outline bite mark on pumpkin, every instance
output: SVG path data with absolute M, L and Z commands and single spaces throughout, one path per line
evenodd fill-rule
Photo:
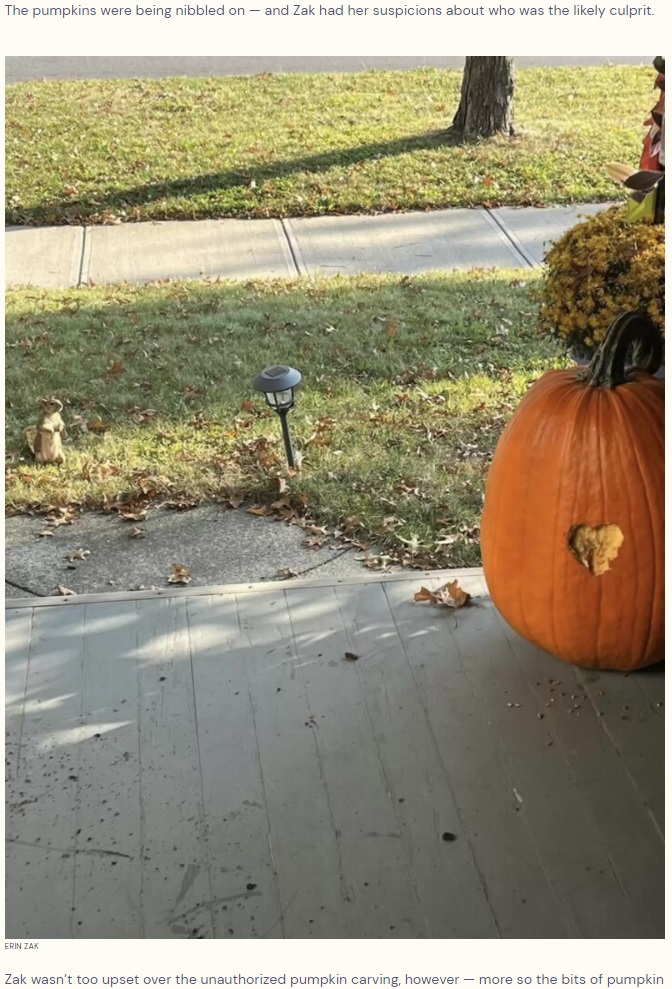
M 624 539 L 623 532 L 617 524 L 605 524 L 595 527 L 582 524 L 572 526 L 568 535 L 568 548 L 578 562 L 590 570 L 593 575 L 599 576 L 611 569 L 609 565 L 617 556 Z

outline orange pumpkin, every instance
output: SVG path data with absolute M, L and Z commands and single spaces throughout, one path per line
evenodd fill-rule
M 550 371 L 530 387 L 500 438 L 486 484 L 481 533 L 483 568 L 493 602 L 510 625 L 522 636 L 565 661 L 584 666 L 627 671 L 647 666 L 663 658 L 664 640 L 664 383 L 652 376 L 663 361 L 662 337 L 647 317 L 629 312 L 616 319 L 588 368 Z M 634 355 L 637 367 L 625 367 L 628 354 Z

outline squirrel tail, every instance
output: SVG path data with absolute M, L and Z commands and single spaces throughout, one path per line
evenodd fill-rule
M 37 433 L 37 429 L 34 427 L 28 427 L 25 431 L 24 435 L 25 435 L 26 442 L 32 453 L 35 454 L 35 440 Z

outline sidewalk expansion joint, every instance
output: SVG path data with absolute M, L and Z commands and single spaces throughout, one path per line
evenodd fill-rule
M 502 218 L 495 212 L 484 206 L 483 211 L 490 224 L 505 240 L 510 248 L 521 258 L 525 265 L 532 268 L 540 267 L 540 265 L 528 251 L 513 231 L 511 231 Z
M 298 241 L 291 226 L 291 219 L 280 218 L 280 224 L 286 240 L 297 275 L 304 276 L 310 274 L 304 260 Z
M 90 228 L 86 226 L 83 227 L 82 247 L 78 277 L 77 286 L 80 287 L 89 283 L 90 277 L 91 245 Z

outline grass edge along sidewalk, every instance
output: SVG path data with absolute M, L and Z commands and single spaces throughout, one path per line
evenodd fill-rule
M 649 67 L 611 66 L 518 69 L 515 114 L 518 137 L 457 144 L 447 131 L 458 103 L 461 71 L 426 68 L 397 72 L 177 79 L 22 83 L 6 92 L 6 220 L 11 225 L 108 224 L 148 220 L 301 216 L 389 212 L 480 205 L 550 205 L 623 198 L 606 174 L 603 163 L 612 160 L 637 161 L 651 100 Z
M 27 288 L 7 292 L 7 474 L 6 503 L 10 511 L 111 509 L 143 519 L 148 505 L 164 502 L 181 509 L 208 500 L 236 506 L 251 498 L 260 512 L 311 520 L 316 546 L 329 528 L 346 526 L 349 533 L 382 545 L 390 555 L 423 566 L 473 566 L 479 563 L 478 532 L 484 478 L 498 435 L 532 379 L 549 367 L 567 363 L 554 344 L 536 335 L 535 273 L 497 270 L 409 277 L 369 275 L 295 281 L 232 283 L 195 282 L 140 286 L 121 285 L 52 292 Z M 304 377 L 291 423 L 301 466 L 296 474 L 286 467 L 277 419 L 252 390 L 251 380 L 262 367 L 279 361 L 298 366 Z M 35 420 L 37 398 L 48 393 L 62 398 L 70 438 L 63 468 L 33 464 L 22 431 Z

